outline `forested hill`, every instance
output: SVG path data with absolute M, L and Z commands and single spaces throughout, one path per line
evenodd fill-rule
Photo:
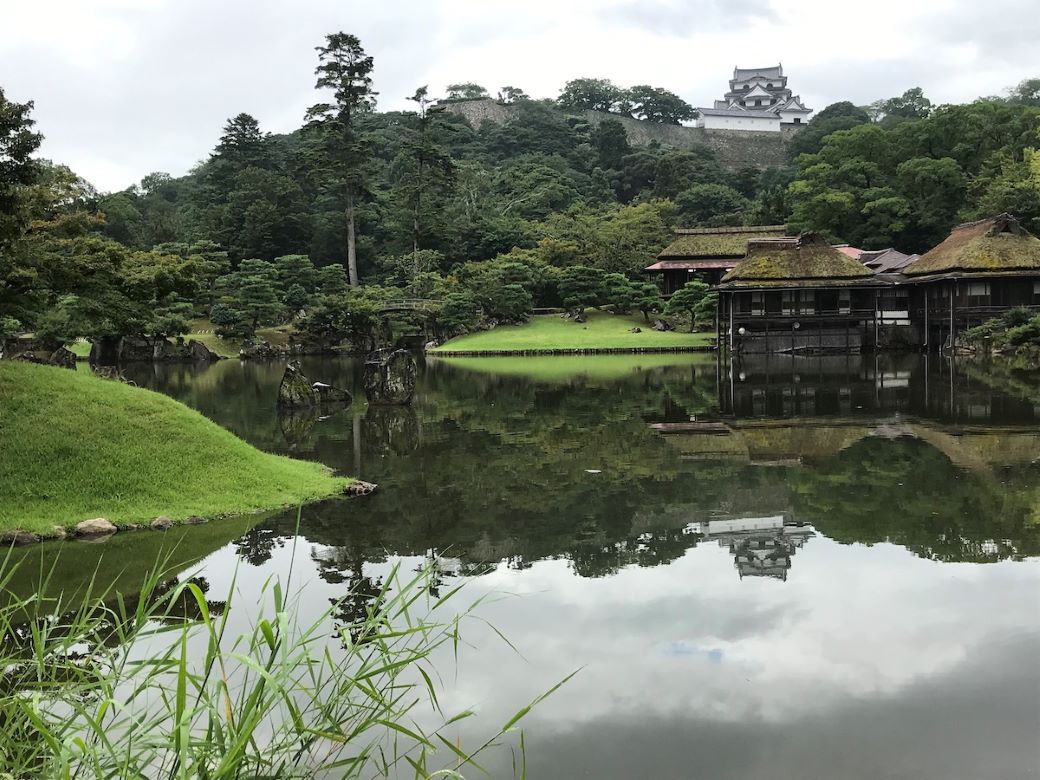
M 933 106 L 918 88 L 864 108 L 842 101 L 823 108 L 789 143 L 787 160 L 766 169 L 725 167 L 709 147 L 632 146 L 620 121 L 589 122 L 585 111 L 608 112 L 671 126 L 689 118 L 688 106 L 669 92 L 644 86 L 621 91 L 601 79 L 572 80 L 557 100 L 529 100 L 521 91 L 505 87 L 498 98 L 511 107 L 507 121 L 473 125 L 441 106 L 423 87 L 412 96 L 413 111 L 378 112 L 368 75 L 373 65 L 354 36 L 336 33 L 319 52 L 319 88 L 336 103 L 315 105 L 293 134 L 270 135 L 247 113 L 229 118 L 207 159 L 182 178 L 154 172 L 123 192 L 99 194 L 67 168 L 33 158 L 40 139 L 32 130 L 31 106 L 0 99 L 0 149 L 11 149 L 9 163 L 0 168 L 0 334 L 34 329 L 56 343 L 78 335 L 183 334 L 188 317 L 220 315 L 230 333 L 249 334 L 264 323 L 286 322 L 307 310 L 313 329 L 332 337 L 357 327 L 364 309 L 366 329 L 374 326 L 372 301 L 394 295 L 453 302 L 441 312 L 459 328 L 520 317 L 533 306 L 610 302 L 621 311 L 643 296 L 653 308 L 653 291 L 632 288 L 677 227 L 785 223 L 791 231 L 819 231 L 832 241 L 917 253 L 935 244 L 959 221 L 1007 211 L 1040 234 L 1040 78 L 1025 82 L 1007 94 L 960 105 Z M 359 70 L 347 80 L 336 63 L 346 50 Z M 346 283 L 359 277 L 364 286 L 345 292 Z M 356 274 L 352 270 L 350 247 L 356 247 Z
M 544 101 L 516 100 L 508 122 L 482 124 L 478 131 L 461 117 L 425 104 L 416 112 L 364 112 L 357 129 L 368 149 L 359 171 L 363 193 L 356 206 L 359 271 L 367 279 L 393 276 L 402 256 L 424 248 L 423 270 L 446 271 L 459 262 L 489 260 L 516 247 L 536 251 L 551 265 L 592 264 L 610 271 L 634 272 L 662 246 L 672 225 L 789 224 L 795 230 L 820 230 L 834 239 L 868 247 L 894 246 L 917 252 L 937 242 L 956 221 L 1008 210 L 1036 230 L 1040 227 L 1040 163 L 1031 150 L 1040 147 L 1040 110 L 1034 95 L 933 108 L 916 89 L 872 113 L 843 101 L 823 109 L 791 143 L 789 164 L 764 170 L 724 168 L 708 147 L 631 146 L 620 123 L 607 120 L 595 126 Z M 133 247 L 210 239 L 228 251 L 232 260 L 306 254 L 319 266 L 345 262 L 344 178 L 327 159 L 319 133 L 307 126 L 287 136 L 267 134 L 244 113 L 229 120 L 210 157 L 185 178 L 151 174 L 137 187 L 99 199 L 107 235 Z

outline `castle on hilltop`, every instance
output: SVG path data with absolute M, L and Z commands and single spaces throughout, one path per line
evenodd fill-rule
M 716 100 L 713 107 L 698 107 L 697 127 L 711 129 L 779 132 L 784 125 L 794 126 L 806 123 L 812 111 L 802 103 L 800 96 L 794 95 L 787 85 L 787 77 L 783 75 L 782 63 L 771 67 L 747 69 L 735 68 L 723 100 Z

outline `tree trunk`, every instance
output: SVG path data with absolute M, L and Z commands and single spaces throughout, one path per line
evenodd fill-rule
M 417 202 L 413 214 L 413 257 L 417 259 L 419 248 L 420 220 L 419 222 L 419 206 Z
M 354 198 L 353 193 L 348 191 L 346 196 L 347 202 L 345 213 L 347 225 L 347 251 L 348 271 L 349 285 L 355 288 L 359 283 L 357 267 L 355 223 L 354 212 Z

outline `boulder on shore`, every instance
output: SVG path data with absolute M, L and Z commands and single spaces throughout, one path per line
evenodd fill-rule
M 21 529 L 11 529 L 0 534 L 0 546 L 6 547 L 11 546 L 21 546 L 38 542 L 40 538 L 37 534 Z
M 117 531 L 117 527 L 105 518 L 95 518 L 80 522 L 75 526 L 76 534 L 80 536 L 96 536 L 113 534 Z
M 159 516 L 150 523 L 150 528 L 154 530 L 166 530 L 173 526 L 174 524 L 171 518 L 164 516 Z
M 375 484 L 359 480 L 358 479 L 345 487 L 343 491 L 345 495 L 351 496 L 366 495 L 373 493 L 379 487 Z
M 76 370 L 76 355 L 62 345 L 54 350 L 44 349 L 34 344 L 31 339 L 10 339 L 4 346 L 2 355 L 8 359 L 18 360 L 43 365 L 51 365 Z
M 369 403 L 376 405 L 405 405 L 410 403 L 414 395 L 417 372 L 416 360 L 407 350 L 397 350 L 385 356 L 381 351 L 370 354 L 364 366 L 364 389 Z
M 287 365 L 280 384 L 277 403 L 280 408 L 302 408 L 318 406 L 325 404 L 334 403 L 351 404 L 352 396 L 348 391 L 326 383 L 318 382 L 312 382 L 302 373 L 298 362 L 292 362 Z
M 652 324 L 652 329 L 656 331 L 662 332 L 671 331 L 675 329 L 671 324 L 666 321 L 660 319 L 656 319 Z

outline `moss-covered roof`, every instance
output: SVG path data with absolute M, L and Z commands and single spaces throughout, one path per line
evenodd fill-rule
M 658 260 L 673 259 L 716 258 L 721 257 L 742 258 L 746 253 L 749 240 L 784 236 L 786 232 L 784 225 L 754 226 L 686 229 L 676 229 L 676 239 L 657 255 Z
M 720 288 L 764 286 L 800 285 L 830 281 L 853 282 L 872 279 L 873 273 L 861 263 L 828 244 L 815 234 L 804 234 L 796 239 L 766 240 L 753 241 L 749 243 L 747 257 L 723 277 Z
M 906 276 L 917 276 L 948 273 L 957 271 L 974 273 L 1025 270 L 1040 270 L 1040 240 L 1021 227 L 1016 219 L 1006 213 L 993 217 L 956 226 L 944 241 L 901 270 Z

